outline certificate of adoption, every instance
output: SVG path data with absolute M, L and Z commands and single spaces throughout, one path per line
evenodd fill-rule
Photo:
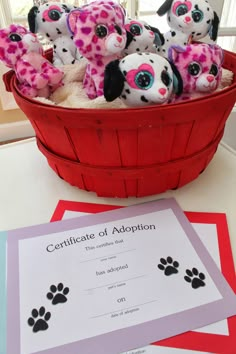
M 236 314 L 236 297 L 215 263 L 176 201 L 172 198 L 132 206 L 102 213 L 75 218 L 58 222 L 10 231 L 7 244 L 7 354 L 29 354 L 33 353 L 62 354 L 115 354 L 147 345 L 153 342 L 213 323 Z

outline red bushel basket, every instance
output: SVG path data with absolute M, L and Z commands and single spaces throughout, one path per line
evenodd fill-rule
M 50 166 L 56 173 L 60 177 L 72 185 L 84 190 L 96 192 L 98 196 L 109 197 L 127 197 L 132 196 L 141 197 L 161 193 L 170 189 L 176 189 L 194 180 L 207 166 L 213 157 L 223 134 L 226 121 L 234 105 L 236 98 L 236 55 L 225 50 L 224 68 L 234 72 L 234 79 L 232 85 L 220 91 L 205 97 L 176 104 L 150 106 L 141 108 L 114 109 L 110 110 L 98 109 L 74 109 L 44 104 L 23 96 L 18 89 L 16 77 L 13 72 L 8 72 L 4 78 L 7 89 L 13 92 L 16 101 L 20 108 L 29 119 L 36 133 L 38 148 L 45 156 Z

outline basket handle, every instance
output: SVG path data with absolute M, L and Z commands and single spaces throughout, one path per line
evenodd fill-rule
M 11 70 L 7 72 L 2 76 L 4 84 L 5 84 L 5 88 L 7 92 L 12 92 L 11 86 L 11 82 L 12 78 L 15 73 L 14 70 Z

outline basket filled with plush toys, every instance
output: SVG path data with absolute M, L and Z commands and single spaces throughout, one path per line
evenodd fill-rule
M 141 20 L 128 18 L 123 7 L 115 1 L 96 0 L 79 8 L 55 2 L 49 2 L 30 9 L 28 15 L 29 29 L 16 24 L 0 30 L 0 61 L 13 70 L 4 75 L 6 89 L 12 92 L 19 107 L 27 116 L 35 131 L 38 147 L 56 174 L 67 182 L 84 190 L 96 192 L 98 196 L 111 197 L 147 196 L 178 188 L 194 180 L 206 168 L 213 157 L 224 132 L 225 124 L 236 101 L 236 55 L 215 44 L 220 19 L 206 0 L 166 0 L 157 11 L 157 26 L 153 27 Z M 167 33 L 161 33 L 158 27 L 158 16 L 166 16 L 170 28 Z M 51 48 L 45 52 L 36 34 L 41 35 L 51 43 Z M 200 42 L 207 35 L 211 43 Z

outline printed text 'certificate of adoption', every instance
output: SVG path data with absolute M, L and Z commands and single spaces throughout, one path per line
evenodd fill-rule
M 36 353 L 77 354 L 113 354 L 140 347 L 159 340 L 224 319 L 236 313 L 236 301 L 235 296 L 175 200 L 167 199 L 112 211 L 14 231 L 8 242 L 8 330 L 7 353 L 24 354 Z

